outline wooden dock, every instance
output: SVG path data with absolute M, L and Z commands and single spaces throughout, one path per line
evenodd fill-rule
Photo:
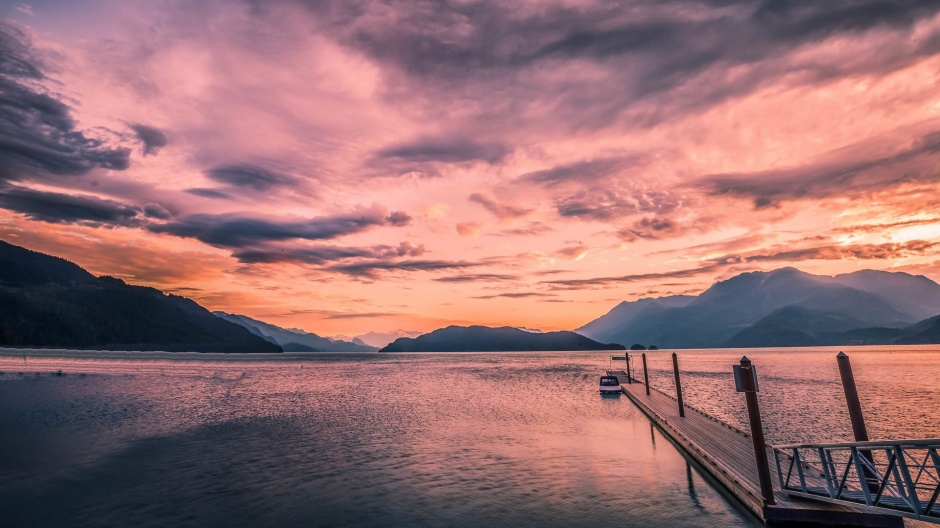
M 780 484 L 773 470 L 776 505 L 765 506 L 761 495 L 753 443 L 746 433 L 685 405 L 685 416 L 680 418 L 677 400 L 654 389 L 647 396 L 645 385 L 635 379 L 628 385 L 625 372 L 608 370 L 608 374 L 620 376 L 623 393 L 660 428 L 662 432 L 697 462 L 737 500 L 767 524 L 778 525 L 808 524 L 815 525 L 904 528 L 903 518 L 868 512 L 849 506 L 794 499 L 779 491 Z M 769 459 L 773 461 L 773 455 L 768 448 Z

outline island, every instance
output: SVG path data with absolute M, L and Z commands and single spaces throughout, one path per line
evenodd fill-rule
M 413 338 L 398 338 L 379 352 L 465 352 L 488 351 L 576 351 L 599 350 L 625 350 L 625 346 L 618 344 L 603 344 L 571 331 L 560 331 L 540 333 L 529 332 L 510 327 L 460 326 L 450 326 Z

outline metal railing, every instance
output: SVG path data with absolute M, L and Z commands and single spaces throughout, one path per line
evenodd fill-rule
M 798 444 L 773 447 L 779 481 L 783 491 L 791 495 L 827 502 L 849 504 L 930 522 L 940 524 L 940 454 L 940 439 L 819 444 Z

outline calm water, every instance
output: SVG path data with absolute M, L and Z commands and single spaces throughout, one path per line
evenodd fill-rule
M 759 397 L 768 444 L 853 441 L 853 437 L 835 355 L 842 349 L 849 354 L 870 438 L 875 439 L 940 438 L 940 345 L 924 345 L 917 347 L 869 347 L 801 349 L 757 349 L 678 351 L 684 399 L 696 408 L 746 430 L 748 426 L 743 395 L 735 393 L 731 366 L 746 354 L 757 367 L 760 389 Z M 651 374 L 650 385 L 674 396 L 675 390 L 671 352 L 648 352 L 647 357 Z
M 0 350 L 0 520 L 11 526 L 754 526 L 760 525 L 712 488 L 624 397 L 600 397 L 596 391 L 597 375 L 609 364 L 609 353 L 435 354 L 339 356 L 293 354 L 276 357 L 45 352 L 22 352 Z M 695 406 L 744 427 L 741 397 L 734 393 L 729 366 L 745 352 L 758 367 L 769 441 L 850 440 L 834 356 L 836 351 L 681 351 L 685 400 Z M 922 349 L 850 351 L 872 437 L 938 437 L 940 347 Z M 671 358 L 666 352 L 650 352 L 651 385 L 671 392 Z

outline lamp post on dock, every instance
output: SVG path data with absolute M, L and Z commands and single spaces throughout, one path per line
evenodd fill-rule
M 739 365 L 734 366 L 734 374 L 737 392 L 744 392 L 745 396 L 758 473 L 762 497 L 765 505 L 775 505 L 775 500 L 770 473 L 765 440 L 757 395 L 759 389 L 757 381 L 756 370 L 752 365 L 751 360 L 743 355 Z
M 649 396 L 650 394 L 650 389 L 649 385 L 648 376 L 647 361 L 645 352 L 642 353 L 642 357 L 644 372 L 644 378 L 646 395 Z

